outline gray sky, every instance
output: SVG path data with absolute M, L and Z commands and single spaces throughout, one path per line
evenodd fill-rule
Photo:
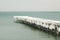
M 0 0 L 0 11 L 60 11 L 60 0 Z

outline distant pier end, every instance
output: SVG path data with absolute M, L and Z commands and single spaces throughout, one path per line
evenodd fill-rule
M 14 20 L 14 22 L 21 22 L 25 24 L 31 25 L 39 29 L 41 29 L 45 31 L 52 32 L 58 35 L 60 35 L 60 21 L 51 20 L 40 18 L 31 17 L 27 16 L 13 16 Z

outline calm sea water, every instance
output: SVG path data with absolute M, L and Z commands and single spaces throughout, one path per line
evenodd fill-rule
M 52 35 L 42 31 L 32 28 L 29 26 L 19 23 L 14 23 L 13 20 L 12 16 L 26 16 L 39 17 L 43 18 L 56 20 L 60 20 L 60 12 L 0 12 L 0 40 L 60 40 L 60 37 L 56 37 Z

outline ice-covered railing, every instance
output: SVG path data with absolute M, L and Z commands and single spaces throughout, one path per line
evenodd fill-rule
M 22 22 L 20 21 L 31 23 L 29 24 L 34 24 L 38 26 L 38 24 L 39 26 L 40 24 L 39 29 L 40 27 L 41 26 L 47 29 L 54 30 L 54 33 L 55 31 L 58 35 L 60 32 L 60 21 L 51 20 L 40 18 L 33 17 L 25 16 L 13 16 L 15 22 Z

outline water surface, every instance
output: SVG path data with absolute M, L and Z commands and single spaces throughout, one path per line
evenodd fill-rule
M 60 37 L 58 37 L 52 36 L 52 35 L 42 31 L 32 28 L 31 27 L 31 26 L 26 25 L 19 23 L 14 23 L 13 20 L 12 16 L 27 16 L 38 17 L 43 18 L 56 20 L 60 20 L 60 12 L 0 12 L 0 40 L 59 40 L 60 38 Z

